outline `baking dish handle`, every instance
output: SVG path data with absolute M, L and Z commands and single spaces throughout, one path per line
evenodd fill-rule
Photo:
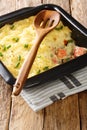
M 8 70 L 2 62 L 0 60 L 0 74 L 3 78 L 8 84 L 13 85 L 14 84 L 16 79 L 13 77 L 13 76 Z

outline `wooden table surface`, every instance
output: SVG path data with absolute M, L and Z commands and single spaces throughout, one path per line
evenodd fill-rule
M 55 102 L 55 103 L 36 113 L 31 109 L 23 99 L 21 96 L 16 97 L 11 99 L 11 95 L 12 89 L 11 91 L 11 86 L 7 85 L 0 75 L 0 130 L 87 130 L 87 91 L 71 96 L 61 101 Z M 59 5 L 63 8 L 81 23 L 86 27 L 87 27 L 87 0 L 0 0 L 0 15 L 5 14 L 18 9 L 21 8 L 29 6 L 36 6 L 42 4 L 53 3 L 57 5 Z

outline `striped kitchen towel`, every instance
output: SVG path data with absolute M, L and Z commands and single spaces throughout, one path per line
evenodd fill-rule
M 83 91 L 87 89 L 87 66 L 81 69 L 61 78 L 56 79 L 50 82 L 45 83 L 41 85 L 37 85 L 37 86 L 25 89 L 22 90 L 21 95 L 28 104 L 34 111 L 38 111 L 53 103 L 58 100 L 66 98 L 66 97 L 79 92 Z

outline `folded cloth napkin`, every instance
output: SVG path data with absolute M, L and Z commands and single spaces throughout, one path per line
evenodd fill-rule
M 25 89 L 22 90 L 21 95 L 28 104 L 34 111 L 38 111 L 53 103 L 58 100 L 66 98 L 66 97 L 79 92 L 83 91 L 87 89 L 87 66 L 83 68 L 68 75 L 61 78 L 56 79 L 50 82 L 45 83 L 41 85 L 37 85 L 37 86 Z

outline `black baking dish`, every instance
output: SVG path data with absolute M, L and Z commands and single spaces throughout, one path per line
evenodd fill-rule
M 64 25 L 68 26 L 72 31 L 72 36 L 75 41 L 76 41 L 77 45 L 87 48 L 87 29 L 85 28 L 71 16 L 60 7 L 56 5 L 50 4 L 44 4 L 46 5 L 42 5 L 35 7 L 30 7 L 24 8 L 8 14 L 4 15 L 0 17 L 0 27 L 8 23 L 12 23 L 18 20 L 20 20 L 36 14 L 40 11 L 44 9 L 55 10 L 59 12 L 61 16 L 61 19 Z M 63 76 L 73 72 L 87 65 L 87 54 L 85 54 L 73 60 L 69 61 L 68 62 L 53 68 L 40 74 L 35 76 L 28 79 L 27 80 L 24 88 L 26 88 L 37 85 L 37 84 L 41 84 L 45 82 L 49 82 L 61 76 Z M 11 85 L 13 85 L 16 79 L 13 76 L 7 69 L 0 60 L 0 72 L 1 76 L 5 79 L 5 81 Z

